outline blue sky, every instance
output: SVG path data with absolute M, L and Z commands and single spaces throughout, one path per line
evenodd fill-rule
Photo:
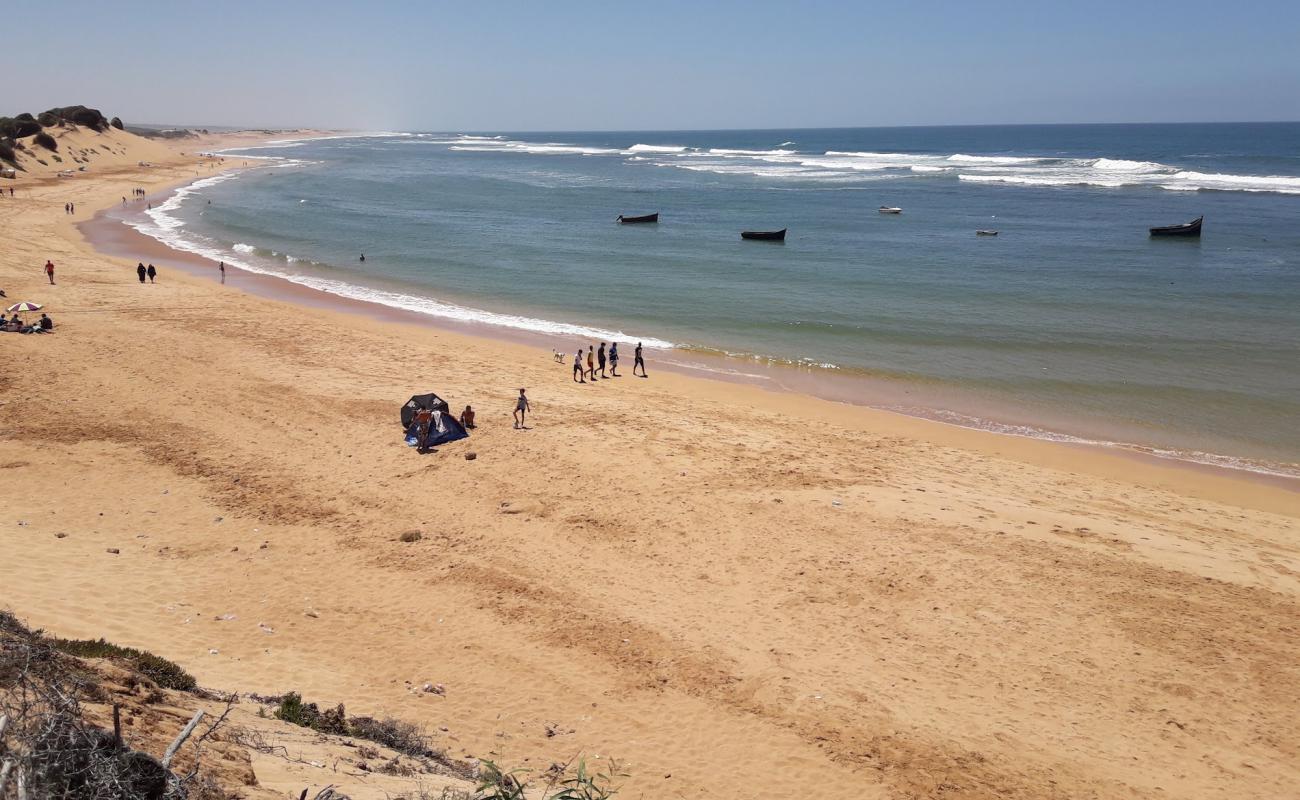
M 1082 122 L 1300 120 L 1300 2 L 982 2 L 654 2 L 296 2 L 63 2 L 9 3 L 0 53 L 7 65 L 0 115 L 81 102 L 133 122 L 422 130 L 514 130 L 663 129 Z

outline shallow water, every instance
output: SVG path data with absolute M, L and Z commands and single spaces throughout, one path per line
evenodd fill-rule
M 573 348 L 615 338 L 888 379 L 915 388 L 915 412 L 1009 432 L 1128 442 L 1217 462 L 1247 458 L 1289 472 L 1300 450 L 1300 124 L 1244 125 L 1063 126 L 714 132 L 382 135 L 284 143 L 228 155 L 271 157 L 270 167 L 202 181 L 156 209 L 140 229 L 172 244 L 323 289 L 444 317 L 572 336 Z M 1201 240 L 1151 240 L 1146 227 L 1185 221 L 1205 214 Z M 784 245 L 740 241 L 741 229 L 790 229 Z M 617 214 L 662 213 L 659 225 L 619 226 Z M 901 206 L 900 216 L 879 215 L 880 205 Z

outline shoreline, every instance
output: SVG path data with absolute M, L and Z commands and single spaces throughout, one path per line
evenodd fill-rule
M 1146 463 L 1180 465 L 1193 470 L 1240 477 L 1300 493 L 1300 474 L 1295 463 L 1279 463 L 1204 451 L 1138 443 L 1073 429 L 1066 419 L 1026 413 L 1019 419 L 1001 414 L 987 402 L 968 397 L 952 387 L 917 398 L 918 386 L 901 381 L 772 362 L 766 359 L 725 354 L 688 347 L 648 348 L 657 369 L 690 377 L 808 397 L 960 429 L 1118 455 Z M 305 307 L 341 311 L 383 321 L 428 327 L 468 336 L 557 351 L 567 356 L 574 337 L 568 334 L 550 334 L 479 321 L 463 321 L 306 285 L 281 275 L 245 268 L 227 261 L 228 276 L 239 275 L 237 288 L 258 296 Z M 128 216 L 145 214 L 135 202 L 122 209 L 112 205 L 92 211 L 92 217 L 76 225 L 88 244 L 103 254 L 130 260 L 169 260 L 196 278 L 212 280 L 215 268 L 209 256 L 177 247 L 136 229 L 126 221 Z M 201 180 L 275 166 L 271 164 L 235 166 L 161 187 L 139 201 L 160 204 Z M 236 146 L 217 152 L 217 156 L 234 162 L 241 157 L 224 151 L 246 149 Z M 248 160 L 281 161 L 282 157 L 252 156 Z M 956 401 L 951 407 L 939 404 L 945 396 Z M 337 135 L 286 140 L 298 142 Z

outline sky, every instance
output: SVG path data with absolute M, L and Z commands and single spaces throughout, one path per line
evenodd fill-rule
M 224 0 L 219 3 L 43 0 L 9 4 L 4 14 L 6 81 L 0 96 L 0 116 L 80 103 L 139 124 L 446 131 L 653 130 L 972 124 L 1300 120 L 1300 2 L 1293 0 L 1146 2 L 925 2 L 921 0 L 793 2 L 577 2 L 511 2 Z

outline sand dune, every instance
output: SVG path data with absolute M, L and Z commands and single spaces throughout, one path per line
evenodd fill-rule
M 1114 454 L 996 436 L 805 398 L 664 374 L 579 386 L 541 349 L 286 304 L 242 293 L 237 273 L 225 287 L 163 265 L 159 284 L 140 287 L 129 265 L 91 252 L 60 207 L 74 199 L 80 220 L 130 189 L 188 180 L 201 165 L 125 134 L 80 134 L 116 143 L 122 152 L 74 178 L 20 177 L 18 197 L 0 199 L 0 284 L 12 298 L 46 302 L 60 329 L 53 337 L 0 335 L 0 602 L 63 636 L 97 636 L 152 650 L 182 663 L 207 686 L 303 693 L 440 727 L 452 751 L 541 769 L 576 753 L 623 759 L 630 797 L 798 797 L 815 790 L 855 797 L 1284 797 L 1300 782 L 1300 642 L 1294 631 L 1300 615 L 1300 495 L 1285 487 Z M 481 410 L 475 436 L 422 458 L 400 444 L 396 405 L 427 389 Z M 536 409 L 529 431 L 510 429 L 515 387 L 527 385 Z M 46 286 L 39 267 L 48 256 L 58 263 L 58 286 Z M 412 690 L 427 679 L 447 685 L 445 697 Z M 396 540 L 411 528 L 424 533 L 414 544 Z

